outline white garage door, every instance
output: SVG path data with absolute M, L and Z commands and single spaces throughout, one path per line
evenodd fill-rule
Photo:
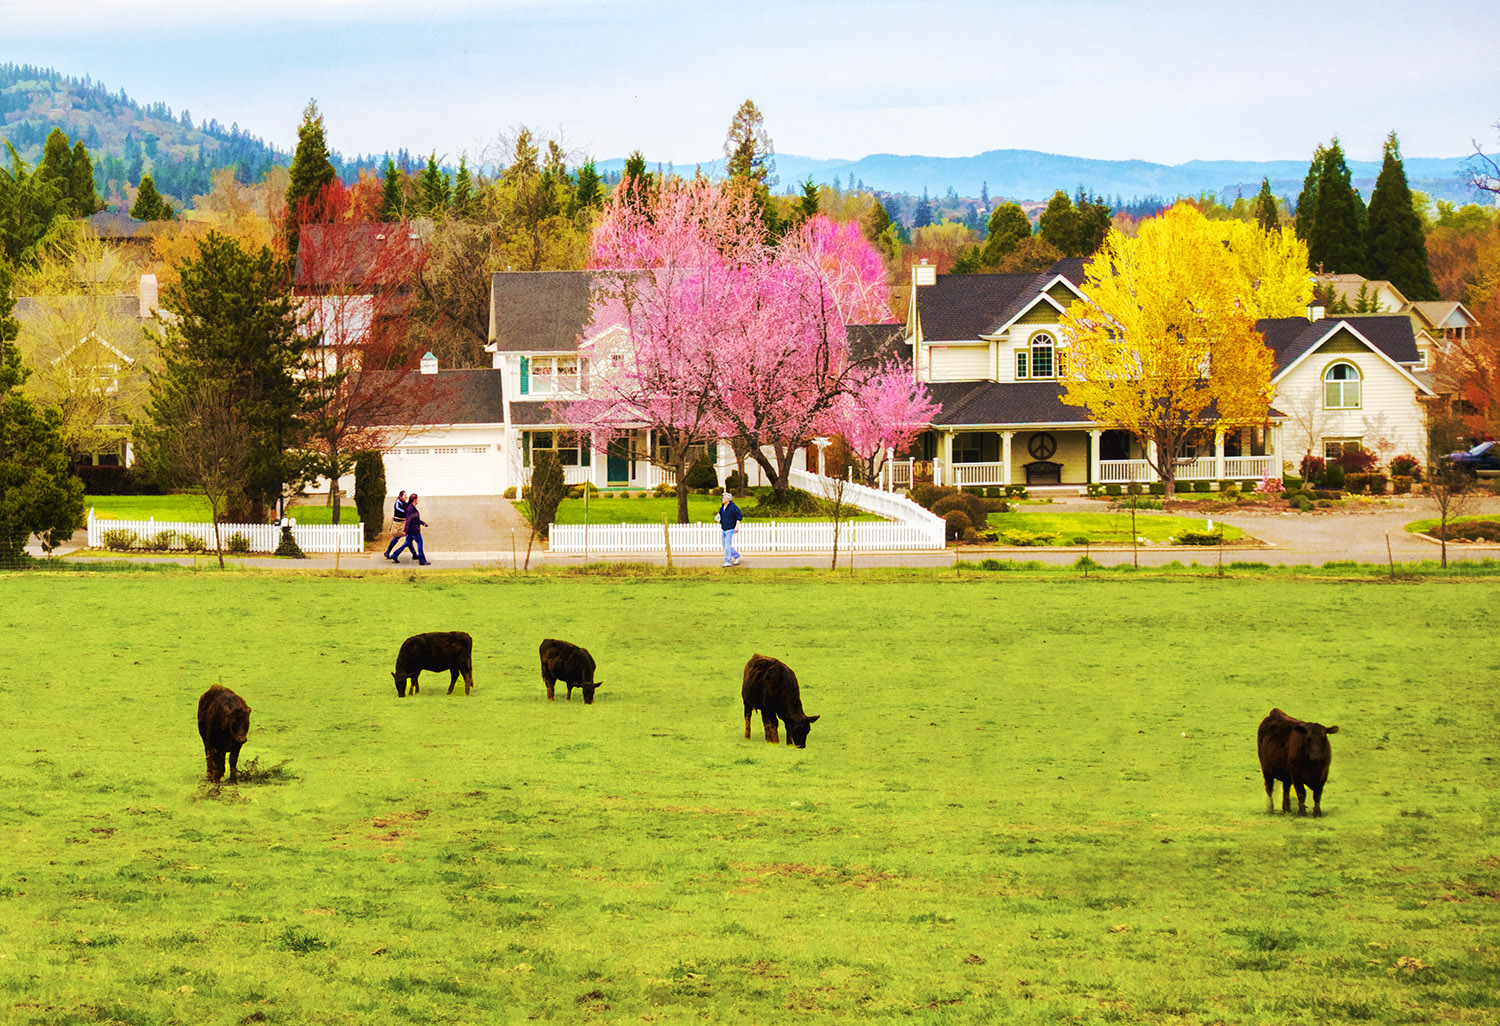
M 494 466 L 496 455 L 491 445 L 412 445 L 397 447 L 384 456 L 387 490 L 393 495 L 399 490 L 434 496 L 494 495 L 495 485 Z

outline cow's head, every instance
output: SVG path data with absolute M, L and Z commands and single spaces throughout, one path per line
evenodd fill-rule
M 788 740 L 789 745 L 799 748 L 805 748 L 811 724 L 820 718 L 819 714 L 811 716 L 805 716 L 789 724 L 787 728 Z
M 398 697 L 404 697 L 406 692 L 407 684 L 407 677 L 401 675 L 393 671 L 392 675 L 394 680 L 396 690 Z
M 591 704 L 593 700 L 596 689 L 602 686 L 602 682 L 594 681 L 582 683 L 583 696 L 585 704 Z
M 242 745 L 247 741 L 251 711 L 248 706 L 242 705 L 232 710 L 229 719 L 230 732 L 235 744 Z
M 1323 763 L 1331 760 L 1331 747 L 1328 741 L 1328 735 L 1337 733 L 1339 729 L 1337 725 L 1329 726 L 1308 722 L 1296 724 L 1293 729 L 1301 738 L 1301 747 L 1303 755 L 1313 763 Z

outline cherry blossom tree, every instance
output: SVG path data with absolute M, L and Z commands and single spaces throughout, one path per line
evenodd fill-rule
M 874 484 L 883 466 L 887 451 L 905 449 L 942 408 L 929 398 L 926 386 L 914 380 L 909 370 L 889 360 L 862 376 L 836 406 L 826 424 L 826 430 L 842 437 L 857 468 L 857 474 L 865 484 Z
M 607 203 L 593 237 L 590 266 L 596 271 L 592 322 L 580 347 L 580 355 L 592 362 L 588 396 L 563 410 L 565 422 L 603 438 L 643 427 L 650 432 L 649 460 L 675 474 L 679 523 L 688 522 L 686 474 L 698 451 L 724 434 L 717 401 L 722 374 L 733 361 L 755 292 L 756 270 L 764 262 L 761 227 L 752 199 L 743 190 L 725 189 L 704 180 L 666 179 L 652 189 L 618 189 Z

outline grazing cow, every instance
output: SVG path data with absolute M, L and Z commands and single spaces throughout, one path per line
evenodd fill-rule
M 451 676 L 448 694 L 452 694 L 460 674 L 464 678 L 466 696 L 472 690 L 472 638 L 467 632 L 449 632 L 429 632 L 411 636 L 402 643 L 393 675 L 398 697 L 404 697 L 408 689 L 414 694 L 420 692 L 419 677 L 421 671 L 449 671 Z
M 201 696 L 198 705 L 198 729 L 204 745 L 208 779 L 216 784 L 223 779 L 226 753 L 229 761 L 229 783 L 237 783 L 237 764 L 240 751 L 247 739 L 251 709 L 240 696 L 231 690 L 215 684 Z
M 548 700 L 554 700 L 554 682 L 561 681 L 567 685 L 567 698 L 571 701 L 571 693 L 575 686 L 582 689 L 585 704 L 592 704 L 595 691 L 603 683 L 594 680 L 595 662 L 590 653 L 585 649 L 565 641 L 546 639 L 540 644 L 541 673 L 546 687 Z
M 805 715 L 802 707 L 797 676 L 787 665 L 776 659 L 756 654 L 747 662 L 744 672 L 742 691 L 745 721 L 745 738 L 751 737 L 751 713 L 758 708 L 762 717 L 766 742 L 779 743 L 777 719 L 785 723 L 788 745 L 804 749 L 811 724 L 821 717 Z
M 1259 726 L 1257 734 L 1259 758 L 1263 774 L 1269 813 L 1274 811 L 1273 787 L 1276 781 L 1282 782 L 1282 812 L 1290 812 L 1289 790 L 1294 786 L 1297 794 L 1299 816 L 1306 815 L 1305 789 L 1311 789 L 1313 795 L 1314 817 L 1321 816 L 1320 798 L 1328 776 L 1331 759 L 1331 747 L 1327 736 L 1338 732 L 1338 726 L 1325 726 L 1291 717 L 1274 707 Z

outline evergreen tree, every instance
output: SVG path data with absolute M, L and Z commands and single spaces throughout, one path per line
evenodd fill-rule
M 1424 232 L 1407 181 L 1396 135 L 1393 131 L 1385 143 L 1383 165 L 1369 204 L 1366 234 L 1371 278 L 1388 280 L 1411 301 L 1434 300 L 1441 298 L 1430 272 Z
M 819 211 L 819 189 L 810 174 L 802 186 L 802 195 L 799 212 L 802 220 L 807 220 L 817 215 Z
M 1312 231 L 1318 192 L 1319 176 L 1326 153 L 1325 147 L 1320 143 L 1315 150 L 1302 189 L 1297 198 L 1295 213 L 1295 231 L 1298 238 L 1306 241 Z
M 151 174 L 147 173 L 142 176 L 136 199 L 129 212 L 131 217 L 145 221 L 175 220 L 175 213 L 172 207 L 160 194 L 156 188 Z
M 1364 273 L 1366 269 L 1366 250 L 1360 212 L 1363 203 L 1351 185 L 1350 174 L 1339 142 L 1336 137 L 1326 150 L 1318 174 L 1317 195 L 1312 225 L 1307 237 L 1310 269 L 1327 273 Z
M 382 185 L 382 199 L 380 216 L 383 221 L 392 222 L 400 220 L 404 205 L 403 185 L 404 175 L 396 166 L 393 160 L 388 155 Z
M 638 192 L 643 197 L 650 192 L 652 184 L 652 175 L 648 172 L 645 159 L 641 150 L 635 150 L 628 156 L 623 166 L 620 187 L 628 192 Z
M 439 167 L 434 151 L 430 155 L 420 181 L 420 188 L 423 210 L 430 215 L 435 217 L 447 209 L 450 197 L 450 184 L 447 174 Z
M 995 266 L 1002 257 L 1014 251 L 1023 239 L 1032 237 L 1032 225 L 1021 207 L 1013 202 L 999 205 L 989 217 L 986 240 L 982 253 L 981 266 Z
M 892 223 L 883 202 L 876 198 L 861 226 L 866 237 L 873 243 L 879 240 Z
M 466 157 L 461 156 L 459 166 L 454 179 L 451 209 L 455 216 L 462 217 L 467 217 L 471 211 L 471 207 L 473 203 L 473 186 L 470 173 L 466 165 Z
M 748 183 L 753 192 L 767 237 L 771 239 L 779 238 L 783 230 L 769 192 L 778 183 L 774 171 L 774 146 L 765 128 L 762 115 L 752 100 L 747 99 L 736 112 L 726 135 L 724 146 L 727 177 Z
M 913 228 L 919 228 L 930 226 L 933 222 L 933 212 L 927 189 L 924 187 L 923 195 L 916 208 L 913 219 Z
M 572 212 L 594 208 L 599 208 L 602 204 L 602 182 L 591 157 L 578 170 L 576 187 L 574 191 Z
M 291 291 L 288 264 L 265 247 L 249 252 L 238 241 L 211 231 L 198 245 L 198 252 L 179 266 L 180 280 L 165 291 L 161 307 L 170 313 L 160 348 L 164 367 L 150 376 L 150 398 L 144 419 L 136 423 L 135 436 L 141 469 L 163 485 L 173 484 L 175 440 L 188 422 L 194 400 L 205 382 L 227 387 L 236 417 L 247 430 L 246 477 L 237 490 L 245 506 L 231 511 L 230 520 L 246 515 L 259 522 L 298 475 L 296 456 L 288 451 L 297 441 L 316 381 L 303 376 L 308 354 L 320 339 L 304 330 L 305 316 Z
M 303 114 L 303 118 L 298 130 L 298 142 L 289 173 L 289 182 L 286 195 L 287 211 L 287 238 L 288 252 L 295 255 L 299 238 L 299 217 L 304 211 L 298 209 L 304 201 L 313 202 L 322 189 L 337 178 L 326 143 L 323 119 L 315 100 L 310 100 Z
M 1059 190 L 1052 195 L 1038 220 L 1037 235 L 1066 255 L 1071 255 L 1077 247 L 1080 231 L 1079 218 L 1071 200 L 1065 191 Z
M 1275 198 L 1271 191 L 1268 178 L 1263 178 L 1262 186 L 1256 200 L 1254 209 L 1255 219 L 1263 231 L 1274 231 L 1279 225 L 1279 217 Z
M 53 128 L 46 139 L 41 163 L 37 167 L 36 174 L 44 181 L 52 185 L 57 191 L 60 197 L 70 197 L 72 176 L 72 150 L 66 135 L 59 128 Z

